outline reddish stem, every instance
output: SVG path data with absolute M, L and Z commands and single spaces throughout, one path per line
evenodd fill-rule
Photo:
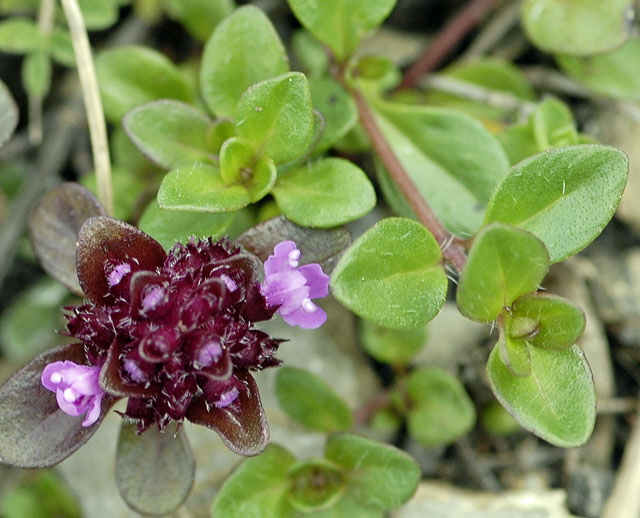
M 354 419 L 354 424 L 356 428 L 367 424 L 375 414 L 378 411 L 391 406 L 392 402 L 390 392 L 386 390 L 382 390 L 355 412 Z
M 374 150 L 381 160 L 390 175 L 406 199 L 421 223 L 431 232 L 442 248 L 443 257 L 461 274 L 466 262 L 466 256 L 460 245 L 454 241 L 454 237 L 443 226 L 416 188 L 408 174 L 379 128 L 368 104 L 361 92 L 353 89 L 351 93 L 356 103 L 362 125 L 370 139 Z
M 405 73 L 402 81 L 397 89 L 408 89 L 416 86 L 423 75 L 437 68 L 458 44 L 483 18 L 487 13 L 497 5 L 500 0 L 471 0 L 464 8 L 457 12 L 447 25 L 437 35 L 423 54 Z

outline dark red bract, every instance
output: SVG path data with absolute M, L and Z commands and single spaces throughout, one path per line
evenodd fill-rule
M 242 252 L 225 241 L 193 240 L 185 245 L 178 244 L 167 254 L 158 250 L 156 241 L 135 237 L 130 248 L 109 248 L 110 239 L 101 238 L 101 227 L 108 218 L 95 218 L 96 222 L 83 228 L 87 237 L 80 236 L 78 263 L 80 283 L 89 300 L 89 304 L 68 308 L 67 333 L 83 342 L 88 363 L 102 366 L 99 383 L 108 394 L 130 398 L 124 415 L 137 421 L 139 433 L 155 424 L 162 430 L 172 420 L 180 422 L 194 415 L 194 422 L 202 421 L 202 413 L 222 409 L 243 413 L 242 402 L 255 397 L 255 385 L 247 372 L 280 364 L 274 354 L 280 342 L 254 328 L 254 322 L 270 319 L 276 308 L 268 309 L 259 286 L 260 261 L 252 255 Z

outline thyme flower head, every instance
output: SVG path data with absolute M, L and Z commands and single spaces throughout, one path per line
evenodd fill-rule
M 277 307 L 268 307 L 259 285 L 260 262 L 253 256 L 242 252 L 225 241 L 192 240 L 185 245 L 177 243 L 156 268 L 146 269 L 136 257 L 108 258 L 102 264 L 106 290 L 99 302 L 69 308 L 67 331 L 84 344 L 87 357 L 92 365 L 101 367 L 101 384 L 110 394 L 130 397 L 124 416 L 136 420 L 140 433 L 155 423 L 162 430 L 171 420 L 182 421 L 187 417 L 194 402 L 202 401 L 208 407 L 224 408 L 236 404 L 239 395 L 249 389 L 244 380 L 246 371 L 262 369 L 280 364 L 274 355 L 280 342 L 254 327 L 254 323 L 271 318 Z

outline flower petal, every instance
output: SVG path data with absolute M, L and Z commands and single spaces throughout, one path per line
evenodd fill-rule
M 302 274 L 305 278 L 309 287 L 309 297 L 313 299 L 316 298 L 322 298 L 327 296 L 329 292 L 329 287 L 330 277 L 326 274 L 325 274 L 320 265 L 316 263 L 306 264 L 298 268 L 298 272 Z
M 51 363 L 69 360 L 78 363 L 85 362 L 84 348 L 82 344 L 70 344 L 47 351 L 39 355 L 8 379 L 0 388 L 0 459 L 4 463 L 19 467 L 34 468 L 50 466 L 58 463 L 71 454 L 88 440 L 97 429 L 99 424 L 115 401 L 113 397 L 107 396 L 103 399 L 99 416 L 94 425 L 89 427 L 82 427 L 82 420 L 66 415 L 57 404 L 56 395 L 42 385 L 41 378 L 44 368 Z
M 327 314 L 323 309 L 309 301 L 315 308 L 313 311 L 300 307 L 294 311 L 282 316 L 286 323 L 292 326 L 298 326 L 303 329 L 317 329 L 325 323 L 327 319 Z

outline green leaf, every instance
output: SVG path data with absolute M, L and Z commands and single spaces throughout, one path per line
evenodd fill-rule
M 531 360 L 531 375 L 527 377 L 518 377 L 512 374 L 503 363 L 496 348 L 491 352 L 487 366 L 487 373 L 491 387 L 498 400 L 515 418 L 522 426 L 543 439 L 555 445 L 563 447 L 575 447 L 584 444 L 590 436 L 595 422 L 596 398 L 592 375 L 583 353 L 577 345 L 560 351 L 542 349 L 527 345 Z
M 9 90 L 4 82 L 0 81 L 0 148 L 10 139 L 14 132 L 18 122 L 18 108 Z
M 235 123 L 230 119 L 217 119 L 211 125 L 207 136 L 208 146 L 214 154 L 219 154 L 222 146 L 226 140 L 236 136 Z
M 123 422 L 121 426 L 116 453 L 115 473 L 116 483 L 122 497 L 132 509 L 144 514 L 161 515 L 172 512 L 182 504 L 191 490 L 195 469 L 195 461 L 184 432 L 178 429 L 178 424 L 172 422 L 162 434 L 154 425 L 139 436 L 136 424 Z
M 218 25 L 206 44 L 203 53 L 200 75 L 201 91 L 208 108 L 219 117 L 233 117 L 235 107 L 243 92 L 255 83 L 289 71 L 289 64 L 285 49 L 271 22 L 261 10 L 253 6 L 245 6 L 238 9 Z
M 473 428 L 476 418 L 475 409 L 461 382 L 456 378 L 440 368 L 432 367 L 425 367 L 413 371 L 407 379 L 407 392 L 411 405 L 408 416 L 408 433 L 424 446 L 428 448 L 451 443 L 467 433 Z
M 522 429 L 517 422 L 497 401 L 493 400 L 483 410 L 481 417 L 482 424 L 487 431 L 492 434 L 502 436 L 512 435 Z
M 307 150 L 313 135 L 314 118 L 308 81 L 304 75 L 298 72 L 292 72 L 256 83 L 243 93 L 235 109 L 236 130 L 238 135 L 250 141 L 259 152 L 272 158 L 276 164 L 286 163 L 303 155 Z
M 273 194 L 279 207 L 287 218 L 301 225 L 306 226 L 326 228 L 340 225 L 359 218 L 367 213 L 375 206 L 376 198 L 374 189 L 366 175 L 362 170 L 351 162 L 340 158 L 329 158 L 309 163 L 279 178 L 273 190 Z
M 496 185 L 503 177 L 508 168 L 508 160 L 499 143 L 481 123 L 459 112 L 444 109 L 375 101 L 376 121 L 418 190 L 448 230 L 456 235 L 465 237 L 475 234 L 481 225 L 485 208 Z M 397 191 L 392 199 L 402 199 L 401 214 L 407 215 L 408 205 Z M 382 186 L 392 190 L 398 189 L 387 180 Z
M 168 98 L 188 102 L 193 101 L 193 93 L 189 85 L 175 66 L 162 54 L 147 47 L 139 46 L 124 46 L 106 50 L 96 57 L 96 71 L 106 116 L 111 122 L 118 123 L 127 111 L 134 107 L 157 99 Z
M 202 42 L 206 40 L 221 20 L 232 12 L 234 7 L 234 0 L 165 0 L 164 2 L 168 15 L 182 23 L 182 24 L 193 37 Z
M 531 116 L 531 124 L 538 148 L 541 151 L 549 148 L 570 145 L 578 144 L 578 135 L 574 119 L 568 106 L 557 99 L 549 98 L 542 102 Z
M 216 495 L 211 508 L 211 515 L 216 517 L 235 518 L 270 518 L 277 517 L 287 518 L 290 514 L 282 514 L 289 507 L 286 498 L 290 483 L 288 473 L 296 461 L 295 457 L 287 450 L 281 446 L 271 443 L 260 456 L 247 459 L 241 464 L 224 483 Z
M 514 166 L 494 193 L 487 209 L 485 223 L 501 222 L 519 227 L 537 236 L 546 245 L 552 263 L 561 261 L 583 249 L 597 237 L 611 218 L 618 204 L 625 186 L 628 172 L 628 161 L 625 153 L 610 147 L 589 144 L 556 148 L 538 154 Z
M 50 57 L 48 53 L 44 51 L 36 51 L 25 56 L 22 67 L 22 77 L 25 90 L 31 95 L 36 97 L 43 98 L 49 91 L 51 83 L 52 66 Z
M 21 292 L 0 316 L 0 345 L 4 357 L 17 363 L 24 363 L 53 344 L 56 338 L 51 330 L 63 328 L 64 323 L 60 308 L 68 293 L 66 288 L 52 279 L 48 278 L 43 278 L 28 289 Z
M 289 474 L 291 481 L 291 488 L 287 495 L 289 501 L 294 508 L 303 513 L 310 513 L 314 511 L 332 508 L 344 492 L 347 482 L 341 469 L 333 463 L 323 459 L 314 459 L 306 461 L 299 462 L 290 469 Z
M 407 501 L 414 493 L 420 480 L 420 469 L 417 463 L 406 453 L 390 445 L 382 444 L 367 438 L 351 434 L 332 435 L 328 440 L 325 452 L 325 457 L 349 471 L 347 477 L 349 481 L 345 496 L 374 510 L 389 510 L 398 507 Z
M 212 155 L 207 146 L 207 137 L 211 121 L 203 112 L 187 104 L 177 101 L 165 99 L 144 104 L 129 111 L 122 120 L 123 125 L 129 136 L 136 146 L 151 160 L 163 168 L 170 169 L 193 164 L 195 162 L 212 162 Z
M 512 337 L 506 332 L 500 329 L 500 337 L 496 346 L 499 352 L 501 360 L 513 375 L 520 377 L 528 377 L 531 373 L 531 361 L 529 351 L 525 340 Z
M 446 76 L 488 89 L 508 93 L 521 99 L 530 100 L 535 100 L 535 92 L 519 67 L 507 60 L 489 57 L 484 57 L 471 60 L 456 61 L 442 72 Z M 483 120 L 496 121 L 502 123 L 505 119 L 513 117 L 513 108 L 503 108 L 481 101 L 477 101 L 436 90 L 432 90 L 425 93 L 425 99 L 428 104 L 456 109 Z
M 78 0 L 78 4 L 81 10 L 86 27 L 90 30 L 98 30 L 108 28 L 116 22 L 119 14 L 117 4 L 112 0 Z
M 511 165 L 537 153 L 553 147 L 581 144 L 581 137 L 578 133 L 572 113 L 566 104 L 554 98 L 549 98 L 540 103 L 536 110 L 531 114 L 526 123 L 513 125 L 498 136 L 509 158 Z
M 149 188 L 148 180 L 142 176 L 133 174 L 130 170 L 122 168 L 118 166 L 114 166 L 111 171 L 111 177 L 114 195 L 114 217 L 118 219 L 127 221 L 137 217 L 140 207 L 140 201 L 144 194 L 145 190 Z M 97 194 L 97 178 L 94 171 L 89 174 L 82 177 L 81 183 L 95 194 Z
M 52 517 L 81 518 L 82 513 L 79 505 L 76 501 L 76 496 L 65 485 L 65 481 L 54 470 L 43 470 L 33 474 L 25 479 L 19 486 L 11 489 L 5 493 L 0 503 L 0 515 L 4 518 L 48 518 Z
M 353 426 L 353 416 L 349 408 L 341 397 L 321 378 L 308 371 L 292 367 L 281 367 L 277 373 L 275 389 L 280 405 L 289 416 L 308 428 L 329 433 L 331 432 L 347 430 Z
M 251 202 L 251 197 L 247 189 L 240 185 L 227 185 L 220 176 L 219 168 L 213 165 L 200 163 L 189 167 L 178 168 L 168 173 L 163 180 L 157 196 L 159 206 L 164 209 L 184 211 L 203 212 L 223 212 L 236 210 L 246 206 Z
M 628 40 L 621 48 L 604 54 L 585 57 L 563 56 L 556 56 L 557 62 L 563 71 L 585 85 L 589 89 L 599 94 L 621 100 L 640 101 L 640 74 L 636 74 L 636 65 L 640 59 L 640 37 L 636 36 Z
M 436 315 L 444 302 L 447 288 L 447 279 L 441 263 L 442 257 L 440 247 L 429 231 L 419 223 L 405 218 L 388 218 L 382 220 L 357 239 L 341 258 L 332 275 L 331 284 L 333 295 L 343 304 L 361 317 L 393 329 L 410 329 L 424 325 Z
M 0 51 L 10 53 L 24 54 L 41 50 L 45 45 L 44 37 L 40 32 L 36 24 L 31 19 L 20 17 L 14 17 L 3 20 L 0 24 Z
M 606 2 L 598 0 L 582 0 L 578 2 L 568 2 L 564 0 L 526 0 L 522 6 L 522 18 L 523 26 L 530 40 L 539 48 L 546 52 L 579 55 L 588 55 L 602 53 L 622 45 L 632 32 L 634 4 L 633 0 L 610 0 Z
M 396 0 L 288 0 L 289 5 L 297 18 L 302 24 L 306 28 L 320 40 L 331 48 L 339 62 L 345 62 L 356 49 L 365 34 L 380 25 L 391 12 L 396 4 Z
M 470 319 L 482 322 L 491 322 L 519 296 L 536 290 L 547 272 L 549 265 L 549 256 L 543 244 L 530 233 L 504 225 L 491 225 L 478 234 L 470 251 L 466 265 L 462 273 L 457 292 L 457 303 L 461 312 Z
M 165 249 L 169 249 L 177 242 L 186 243 L 190 237 L 194 236 L 203 239 L 208 237 L 219 238 L 234 220 L 234 212 L 206 214 L 172 210 L 162 210 L 155 199 L 147 206 L 140 219 L 138 226 L 141 230 L 157 240 Z
M 296 63 L 301 70 L 312 80 L 312 78 L 319 78 L 327 75 L 329 64 L 329 59 L 325 47 L 318 39 L 305 29 L 298 29 L 293 34 L 291 38 L 291 48 L 294 54 Z
M 232 137 L 225 142 L 220 151 L 220 170 L 223 181 L 229 186 L 238 185 L 246 189 L 252 202 L 258 201 L 268 194 L 276 181 L 277 170 L 272 159 L 268 156 L 256 157 L 253 145 L 248 141 L 240 138 Z
M 56 28 L 51 35 L 50 46 L 51 55 L 55 61 L 66 66 L 72 67 L 75 66 L 75 55 L 70 34 L 67 29 Z
M 324 120 L 323 131 L 319 141 L 315 147 L 314 152 L 318 153 L 329 148 L 337 141 L 346 135 L 349 130 L 354 127 L 358 119 L 357 109 L 352 98 L 340 84 L 332 78 L 323 77 L 310 80 L 311 95 L 313 107 L 320 112 Z
M 527 340 L 531 345 L 545 349 L 561 349 L 573 345 L 579 338 L 584 330 L 586 324 L 584 314 L 581 309 L 568 300 L 561 297 L 548 294 L 537 293 L 522 296 L 515 301 L 512 307 L 511 317 L 512 321 L 511 326 L 519 319 L 531 320 L 535 322 L 535 333 Z
M 427 335 L 427 330 L 424 326 L 411 330 L 397 330 L 389 329 L 367 321 L 361 320 L 359 328 L 359 336 L 365 350 L 374 358 L 378 361 L 395 365 L 406 365 L 423 348 L 426 343 Z

